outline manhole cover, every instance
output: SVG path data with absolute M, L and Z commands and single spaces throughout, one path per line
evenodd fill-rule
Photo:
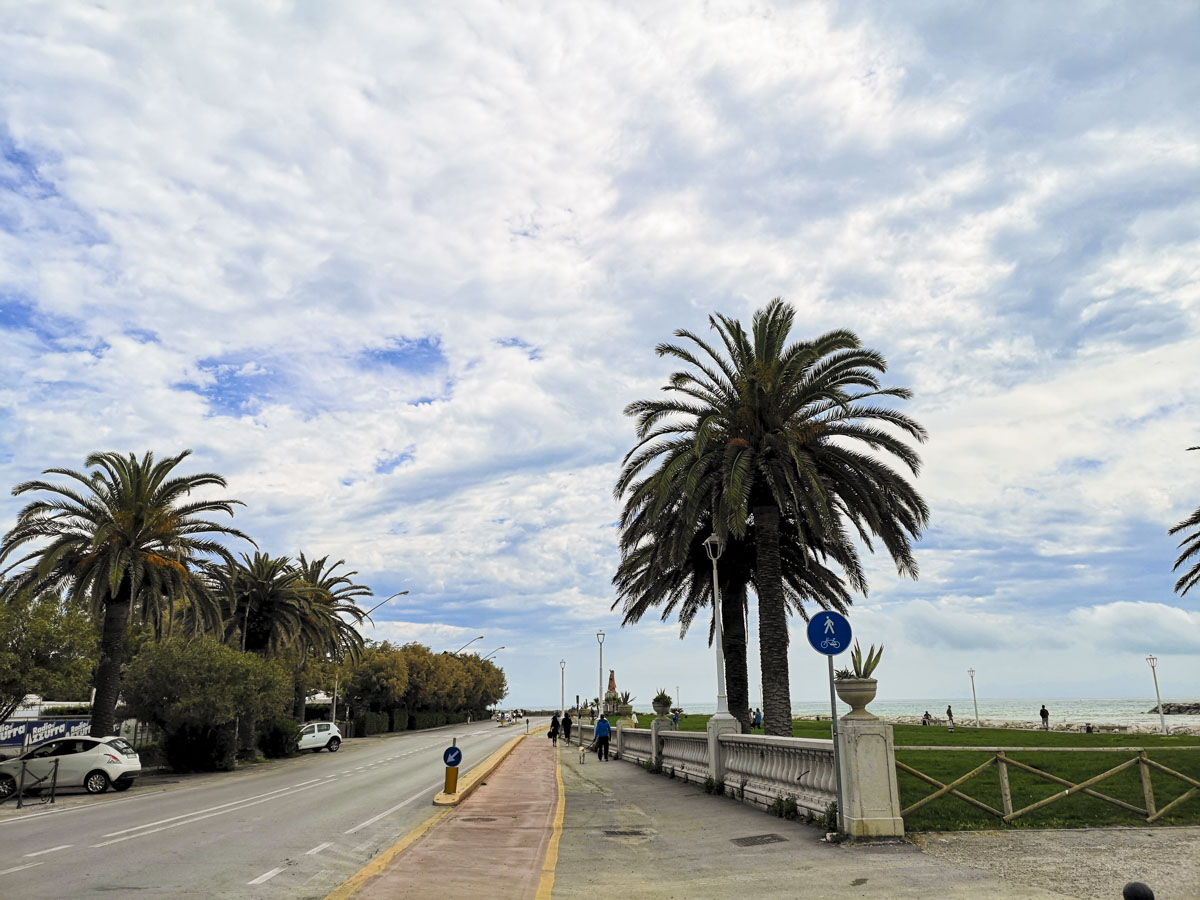
M 765 834 L 733 839 L 730 841 L 739 846 L 752 846 L 768 844 L 778 842 L 786 842 L 787 839 L 777 834 Z
M 607 836 L 645 836 L 645 833 L 644 829 L 615 829 L 613 830 L 604 830 L 604 834 Z
M 465 822 L 492 822 L 497 820 L 492 817 L 481 817 L 465 817 L 459 820 Z

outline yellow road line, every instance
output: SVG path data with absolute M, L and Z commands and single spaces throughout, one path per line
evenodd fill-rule
M 548 845 L 536 894 L 536 900 L 550 900 L 554 883 L 558 852 L 565 812 L 565 792 L 561 772 L 561 757 L 556 754 L 556 768 L 557 804 L 552 835 Z
M 451 812 L 452 808 L 445 808 L 438 811 L 431 817 L 411 831 L 403 838 L 366 865 L 348 880 L 329 894 L 324 900 L 347 900 L 370 879 L 382 873 L 392 860 L 410 846 Z

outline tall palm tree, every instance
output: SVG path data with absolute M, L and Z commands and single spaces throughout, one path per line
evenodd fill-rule
M 316 625 L 323 621 L 328 625 L 332 625 L 327 612 L 331 607 L 337 617 L 348 616 L 355 625 L 360 625 L 365 615 L 355 602 L 357 597 L 371 597 L 371 588 L 353 582 L 356 571 L 340 572 L 335 571 L 345 564 L 344 559 L 328 564 L 328 556 L 309 560 L 302 551 L 295 567 L 308 591 L 318 603 L 312 609 L 317 615 Z M 293 715 L 302 723 L 307 698 L 306 663 L 310 651 L 322 657 L 342 658 L 344 650 L 351 648 L 352 655 L 356 655 L 362 647 L 361 634 L 352 628 L 353 636 L 347 635 L 334 624 L 332 629 L 317 629 L 317 634 L 310 634 L 308 644 L 298 656 L 298 663 L 295 671 Z
M 135 615 L 155 625 L 156 632 L 173 617 L 176 605 L 187 606 L 198 619 L 215 623 L 219 608 L 205 581 L 196 571 L 206 558 L 233 559 L 229 551 L 214 537 L 248 538 L 238 530 L 202 517 L 217 512 L 232 515 L 238 501 L 227 499 L 191 500 L 191 491 L 208 486 L 227 487 L 224 478 L 212 473 L 177 475 L 174 470 L 192 451 L 157 460 L 148 452 L 140 459 L 113 452 L 93 453 L 84 462 L 90 473 L 55 467 L 44 472 L 74 480 L 75 485 L 36 480 L 16 485 L 14 495 L 41 491 L 52 496 L 35 500 L 19 512 L 14 527 L 3 537 L 0 564 L 11 558 L 20 547 L 34 547 L 3 570 L 3 575 L 26 563 L 30 564 L 4 584 L 4 598 L 49 589 L 65 589 L 69 601 L 89 605 L 103 621 L 100 659 L 96 671 L 91 734 L 98 737 L 112 733 L 114 709 L 119 695 L 127 626 Z
M 902 574 L 917 575 L 911 544 L 927 521 L 928 508 L 905 477 L 880 457 L 894 457 L 915 476 L 920 458 L 899 434 L 923 442 L 926 433 L 919 424 L 878 399 L 908 399 L 907 389 L 882 387 L 878 378 L 887 368 L 882 355 L 864 348 L 853 332 L 831 331 L 814 340 L 788 343 L 795 312 L 778 298 L 755 314 L 749 335 L 738 321 L 717 314 L 709 320 L 722 342 L 724 354 L 688 330 L 675 332 L 693 346 L 660 344 L 657 353 L 683 362 L 687 368 L 672 375 L 664 389 L 668 398 L 630 403 L 625 412 L 637 416 L 638 443 L 626 458 L 617 491 L 622 493 L 650 465 L 683 478 L 685 517 L 695 520 L 718 497 L 715 522 L 718 534 L 746 535 L 753 526 L 766 733 L 791 735 L 790 687 L 787 660 L 787 608 L 780 543 L 781 522 L 790 517 L 811 535 L 833 543 L 848 528 L 871 550 L 871 538 L 879 538 Z
M 1182 550 L 1173 567 L 1173 571 L 1178 571 L 1180 567 L 1193 557 L 1200 555 L 1200 506 L 1190 516 L 1169 530 L 1171 536 L 1190 528 L 1195 530 L 1190 533 L 1185 533 L 1178 546 Z M 1200 557 L 1188 569 L 1181 574 L 1174 587 L 1175 592 L 1183 596 L 1193 587 L 1200 583 Z M 1187 448 L 1191 450 L 1200 450 L 1200 446 Z

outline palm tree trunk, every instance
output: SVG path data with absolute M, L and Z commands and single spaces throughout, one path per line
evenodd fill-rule
M 792 736 L 788 648 L 787 618 L 782 586 L 779 528 L 780 512 L 773 503 L 753 507 L 757 558 L 756 581 L 758 589 L 760 661 L 763 686 L 764 730 L 766 735 Z
M 727 697 L 730 713 L 740 722 L 742 733 L 750 733 L 749 697 L 747 663 L 747 638 L 744 615 L 746 598 L 745 587 L 743 583 L 739 589 L 731 585 L 722 585 L 722 629 Z
M 293 716 L 299 723 L 303 724 L 305 715 L 307 692 L 307 687 L 302 672 L 296 672 L 294 680 Z
M 112 734 L 114 730 L 114 713 L 120 690 L 121 670 L 124 662 L 126 635 L 131 604 L 131 588 L 129 580 L 124 578 L 115 596 L 110 595 L 105 604 L 99 661 L 97 666 L 94 685 L 95 690 L 89 734 L 94 737 L 104 737 Z

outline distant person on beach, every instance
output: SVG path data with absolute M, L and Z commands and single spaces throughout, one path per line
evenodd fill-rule
M 927 709 L 922 718 L 921 724 L 924 726 L 929 726 L 932 721 L 931 715 Z
M 562 730 L 564 739 L 567 745 L 570 746 L 570 742 L 572 723 L 573 725 L 569 712 L 564 714 L 562 721 Z
M 1049 713 L 1045 705 L 1043 704 L 1040 710 L 1040 715 L 1042 723 L 1042 729 L 1049 731 Z
M 954 728 L 954 719 L 952 709 L 950 705 L 947 706 L 946 714 L 948 722 L 948 730 L 953 732 Z

